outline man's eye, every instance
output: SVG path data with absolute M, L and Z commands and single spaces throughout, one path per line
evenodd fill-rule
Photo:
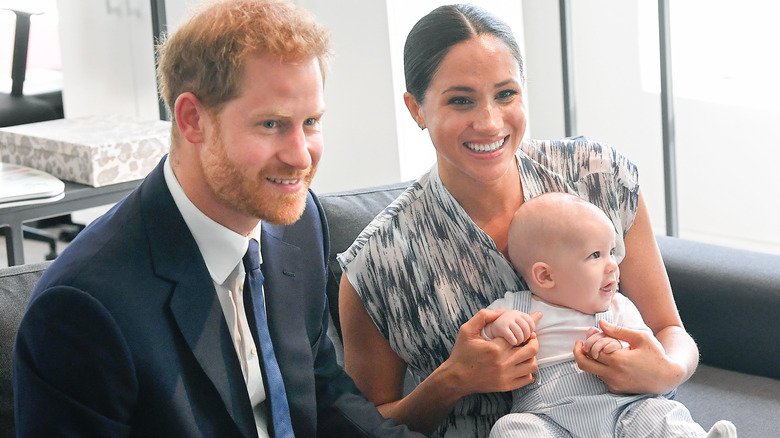
M 262 124 L 262 126 L 266 128 L 271 129 L 275 128 L 277 125 L 277 123 L 278 122 L 269 120 L 270 121 L 264 121 Z
M 309 118 L 304 121 L 304 125 L 308 126 L 312 126 L 316 124 L 318 120 L 319 119 L 313 118 Z

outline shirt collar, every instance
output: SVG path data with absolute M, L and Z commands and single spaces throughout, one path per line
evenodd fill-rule
M 213 220 L 197 208 L 188 197 L 180 185 L 171 167 L 169 157 L 164 162 L 164 175 L 166 183 L 174 201 L 200 250 L 212 280 L 218 284 L 222 284 L 240 263 L 248 247 L 248 238 L 227 228 Z M 257 239 L 259 244 L 261 224 L 259 223 L 249 237 Z

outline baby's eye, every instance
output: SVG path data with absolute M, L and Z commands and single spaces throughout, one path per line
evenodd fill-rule
M 616 252 L 616 249 L 614 248 L 613 247 L 610 251 L 610 256 L 615 256 Z
M 589 255 L 589 258 L 597 259 L 600 258 L 600 251 L 595 251 Z

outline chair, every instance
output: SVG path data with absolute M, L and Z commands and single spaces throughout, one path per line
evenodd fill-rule
M 16 16 L 11 76 L 12 84 L 10 93 L 0 93 L 0 127 L 10 126 L 29 123 L 63 118 L 62 90 L 58 90 L 32 95 L 24 95 L 24 84 L 26 76 L 31 16 L 36 13 L 10 9 Z

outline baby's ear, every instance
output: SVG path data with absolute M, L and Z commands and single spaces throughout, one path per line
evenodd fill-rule
M 538 285 L 543 288 L 549 289 L 555 286 L 555 283 L 550 266 L 544 262 L 536 262 L 532 267 L 531 275 L 534 282 Z

